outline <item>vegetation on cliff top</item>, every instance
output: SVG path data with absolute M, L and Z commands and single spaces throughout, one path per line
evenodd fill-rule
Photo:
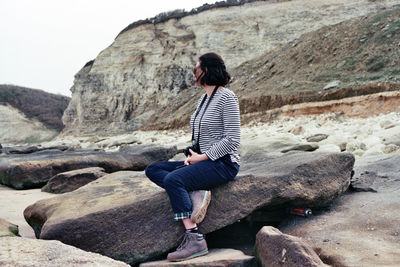
M 65 96 L 48 93 L 41 90 L 33 89 L 12 85 L 1 84 L 0 87 L 0 104 L 4 105 L 8 104 L 19 110 L 23 113 L 30 119 L 34 118 L 43 123 L 46 127 L 60 131 L 64 128 L 61 118 L 70 101 L 70 98 Z
M 289 0 L 227 0 L 225 1 L 218 1 L 213 4 L 206 3 L 199 7 L 194 8 L 190 11 L 186 11 L 183 9 L 178 9 L 166 12 L 162 12 L 154 17 L 141 20 L 132 23 L 122 30 L 117 36 L 117 37 L 123 33 L 129 30 L 137 27 L 144 24 L 156 24 L 164 22 L 170 19 L 177 19 L 209 10 L 217 8 L 221 8 L 226 7 L 243 5 L 249 3 L 260 1 L 273 2 L 280 2 L 291 1 Z

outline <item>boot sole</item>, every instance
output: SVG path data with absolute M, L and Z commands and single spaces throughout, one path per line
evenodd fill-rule
M 194 216 L 192 213 L 191 220 L 192 222 L 197 224 L 201 223 L 204 219 L 205 218 L 208 207 L 211 200 L 211 191 L 206 191 L 205 195 L 205 199 L 203 199 L 203 202 L 200 209 L 199 210 Z
M 168 258 L 167 257 L 168 261 L 174 262 L 178 262 L 187 260 L 197 257 L 202 256 L 208 254 L 208 249 L 205 249 L 205 250 L 195 253 L 185 258 L 179 259 L 172 259 Z

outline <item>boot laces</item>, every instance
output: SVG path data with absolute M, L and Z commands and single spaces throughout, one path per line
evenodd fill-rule
M 179 238 L 180 240 L 183 236 L 183 239 L 180 245 L 178 246 L 177 251 L 182 250 L 184 249 L 189 240 L 189 234 L 185 233 Z

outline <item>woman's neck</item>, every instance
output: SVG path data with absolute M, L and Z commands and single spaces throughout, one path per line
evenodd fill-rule
M 208 98 L 209 97 L 210 97 L 212 93 L 215 88 L 215 86 L 213 85 L 204 85 L 203 87 L 205 90 Z M 218 91 L 221 87 L 220 87 L 216 90 Z

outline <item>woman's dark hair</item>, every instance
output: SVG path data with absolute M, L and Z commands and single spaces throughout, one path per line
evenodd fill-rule
M 221 56 L 215 53 L 207 53 L 199 57 L 200 67 L 204 74 L 200 77 L 200 81 L 199 81 L 201 85 L 209 85 L 224 86 L 229 83 L 231 77 L 229 73 L 227 72 L 225 64 Z

